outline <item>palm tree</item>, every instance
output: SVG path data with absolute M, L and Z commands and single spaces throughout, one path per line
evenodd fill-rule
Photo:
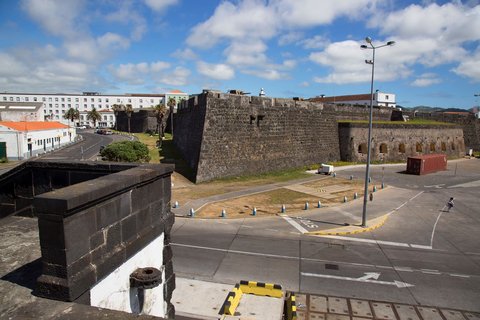
M 131 116 L 133 112 L 133 109 L 131 104 L 126 104 L 125 109 L 126 115 L 127 113 L 128 121 L 128 133 L 131 133 L 131 128 L 130 124 Z
M 69 120 L 69 122 L 74 122 L 75 120 L 80 118 L 80 113 L 77 109 L 71 108 L 69 108 L 65 114 L 63 116 L 64 118 Z
M 118 130 L 118 114 L 125 109 L 125 106 L 122 104 L 113 104 L 112 107 L 113 113 L 114 111 L 115 121 L 115 130 L 119 131 Z
M 96 128 L 96 125 L 97 121 L 101 119 L 101 114 L 97 111 L 95 107 L 93 107 L 92 110 L 87 113 L 87 119 L 93 121 L 94 128 Z
M 164 134 L 164 119 L 165 119 L 168 112 L 167 108 L 162 104 L 157 104 L 157 105 L 153 107 L 155 114 L 157 122 L 157 129 L 159 136 L 159 147 L 163 146 L 162 145 L 162 138 Z

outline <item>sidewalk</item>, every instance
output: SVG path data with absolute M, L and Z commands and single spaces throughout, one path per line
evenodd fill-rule
M 455 310 L 432 306 L 411 305 L 400 303 L 321 295 L 295 293 L 297 320 L 371 320 L 375 319 L 394 320 L 480 320 L 480 314 L 463 310 Z M 175 307 L 177 316 L 198 319 L 220 319 L 219 311 L 229 292 L 234 288 L 234 284 L 224 284 L 176 277 L 177 286 L 173 294 L 172 301 Z M 261 297 L 246 294 L 242 296 L 234 316 L 229 316 L 228 319 L 248 319 L 271 320 L 282 319 L 281 311 L 283 307 L 283 301 L 277 298 Z

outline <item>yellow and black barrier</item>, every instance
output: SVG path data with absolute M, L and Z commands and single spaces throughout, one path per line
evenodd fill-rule
M 240 283 L 240 287 L 243 293 L 254 294 L 254 295 L 274 297 L 279 298 L 283 298 L 283 293 L 281 285 L 275 284 L 241 280 Z
M 296 307 L 295 293 L 290 293 L 290 294 L 287 298 L 286 303 L 286 320 L 297 320 Z
M 239 284 L 236 284 L 233 290 L 229 292 L 226 299 L 221 308 L 220 313 L 220 314 L 227 315 L 234 315 L 236 309 L 240 301 L 242 295 L 242 291 Z
M 241 299 L 242 294 L 251 294 L 261 296 L 265 296 L 279 298 L 283 298 L 283 293 L 281 285 L 275 284 L 241 280 L 240 283 L 236 284 L 233 290 L 229 292 L 220 310 L 219 314 L 224 315 L 234 315 L 235 311 L 239 304 Z

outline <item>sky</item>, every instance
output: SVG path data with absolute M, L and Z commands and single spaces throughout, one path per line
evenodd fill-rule
M 281 98 L 327 96 L 369 93 L 372 65 L 364 63 L 372 58 L 373 50 L 359 48 L 369 36 L 376 47 L 395 40 L 395 45 L 375 49 L 374 90 L 395 94 L 398 106 L 413 107 L 422 105 L 468 109 L 479 104 L 480 84 L 480 0 L 452 1 L 362 0 L 232 0 L 224 1 L 202 0 L 0 0 L 0 92 L 59 93 L 77 93 L 93 91 L 105 94 L 142 93 L 163 93 L 176 88 L 190 94 L 200 93 L 204 89 L 227 90 L 238 89 L 256 96 L 263 87 L 267 96 Z

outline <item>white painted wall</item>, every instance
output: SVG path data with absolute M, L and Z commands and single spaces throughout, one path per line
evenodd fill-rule
M 0 125 L 0 141 L 5 142 L 7 147 L 7 158 L 10 160 L 16 160 L 28 158 L 62 147 L 75 141 L 76 135 L 76 130 L 73 128 L 55 129 L 32 131 L 17 131 Z M 31 144 L 31 153 L 29 150 L 28 145 Z
M 163 290 L 165 283 L 165 273 L 162 269 L 163 259 L 164 233 L 154 240 L 143 249 L 132 257 L 106 277 L 91 288 L 90 295 L 90 302 L 92 306 L 138 314 L 139 308 L 137 294 L 137 289 L 130 289 L 130 274 L 138 268 L 153 267 L 162 270 L 162 283 L 158 286 L 154 288 L 145 290 L 145 297 L 143 309 L 141 314 L 163 317 L 167 316 L 166 315 L 167 306 L 164 300 Z

